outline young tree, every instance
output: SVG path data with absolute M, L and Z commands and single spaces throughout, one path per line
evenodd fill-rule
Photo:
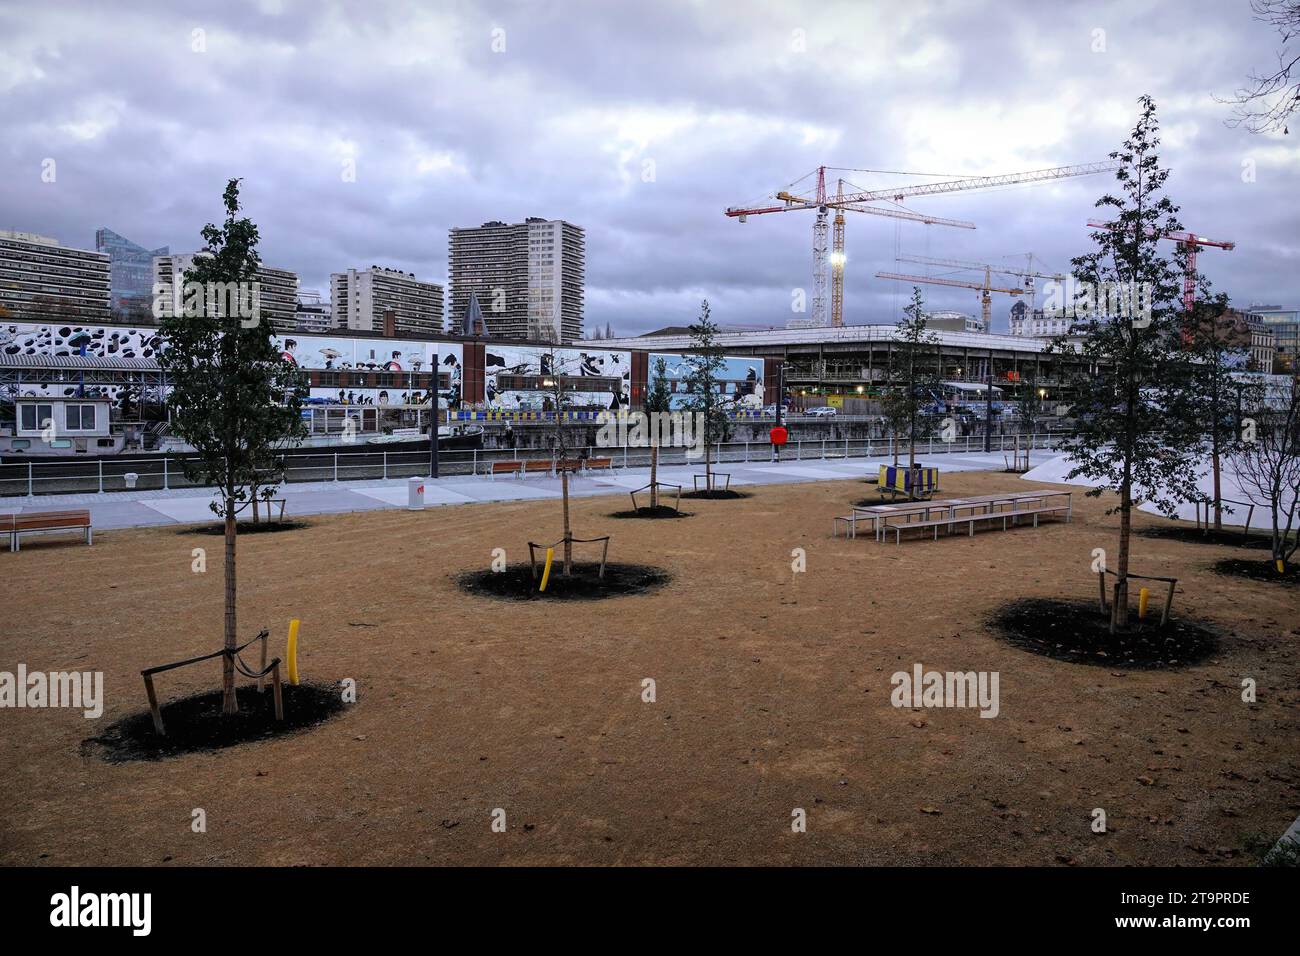
M 895 431 L 904 430 L 908 443 L 908 470 L 910 475 L 916 470 L 916 443 L 932 434 L 936 419 L 934 407 L 940 380 L 933 361 L 939 350 L 939 337 L 927 328 L 927 320 L 919 287 L 914 286 L 912 300 L 904 309 L 904 316 L 898 324 L 894 336 L 889 374 L 889 387 L 882 400 L 885 417 Z
M 201 232 L 206 245 L 184 278 L 187 290 L 201 288 L 203 296 L 187 296 L 185 309 L 163 309 L 161 332 L 168 344 L 157 358 L 172 389 L 167 399 L 173 432 L 195 449 L 196 458 L 181 459 L 187 478 L 216 486 L 221 500 L 212 507 L 224 520 L 225 542 L 224 648 L 231 652 L 236 646 L 236 515 L 249 502 L 250 488 L 279 479 L 281 463 L 275 452 L 304 433 L 300 413 L 301 396 L 293 367 L 283 361 L 269 323 L 256 314 L 256 288 L 258 228 L 250 219 L 239 216 L 239 180 L 231 179 L 224 190 L 225 221 L 219 226 L 209 222 Z M 223 658 L 223 713 L 237 713 L 232 653 Z M 253 315 L 241 315 L 218 290 L 242 289 Z
M 1212 477 L 1212 492 L 1209 499 L 1213 512 L 1214 531 L 1222 531 L 1222 463 L 1224 456 L 1235 450 L 1240 431 L 1238 411 L 1244 401 L 1254 405 L 1244 394 L 1248 387 L 1234 379 L 1233 372 L 1244 369 L 1249 355 L 1250 334 L 1241 316 L 1231 309 L 1226 294 L 1211 294 L 1209 282 L 1202 277 L 1192 315 L 1186 319 L 1182 334 L 1184 347 L 1192 361 L 1191 384 L 1177 413 L 1196 425 L 1202 435 L 1204 450 L 1209 455 Z
M 1271 514 L 1271 550 L 1273 562 L 1279 574 L 1283 574 L 1300 547 L 1300 535 L 1297 531 L 1297 521 L 1300 517 L 1300 377 L 1292 377 L 1279 408 L 1270 408 L 1261 400 L 1248 425 L 1253 433 L 1238 444 L 1230 458 L 1242 490 L 1253 503 L 1268 508 Z
M 1074 381 L 1076 433 L 1061 446 L 1074 462 L 1066 480 L 1082 476 L 1095 484 L 1086 494 L 1096 497 L 1108 489 L 1117 493 L 1120 519 L 1115 626 L 1123 630 L 1128 624 L 1127 593 L 1133 508 L 1147 500 L 1170 518 L 1180 502 L 1196 498 L 1196 429 L 1176 414 L 1189 381 L 1190 359 L 1180 345 L 1182 262 L 1169 262 L 1159 254 L 1160 236 L 1180 229 L 1174 204 L 1162 191 L 1170 171 L 1160 168 L 1156 151 L 1159 141 L 1155 106 L 1149 96 L 1141 97 L 1141 115 L 1123 147 L 1109 155 L 1122 162 L 1116 173 L 1121 196 L 1105 195 L 1095 203 L 1112 217 L 1108 228 L 1091 234 L 1097 250 L 1072 260 L 1077 306 L 1085 313 L 1071 331 L 1084 336 L 1080 350 L 1088 368 Z M 1063 338 L 1053 343 L 1053 351 L 1073 351 Z
M 684 381 L 685 399 L 682 405 L 682 411 L 702 416 L 704 437 L 706 492 L 712 492 L 711 452 L 713 444 L 726 441 L 730 434 L 730 422 L 726 414 L 717 375 L 725 366 L 723 350 L 716 342 L 720 329 L 711 319 L 709 304 L 704 299 L 698 321 L 689 327 L 692 343 L 692 353 L 685 358 L 687 373 Z
M 668 378 L 666 361 L 662 356 L 655 359 L 653 379 L 649 387 L 643 409 L 648 416 L 665 415 L 671 411 L 671 383 Z M 657 471 L 660 429 L 654 419 L 650 417 L 649 426 L 651 441 L 650 482 L 650 509 L 658 508 L 658 494 Z
M 573 410 L 572 390 L 565 385 L 565 370 L 562 366 L 562 359 L 556 351 L 550 350 L 540 355 L 539 362 L 543 386 L 547 391 L 549 409 L 553 414 L 552 440 L 557 466 L 560 472 L 563 520 L 563 558 L 562 573 L 566 578 L 572 574 L 572 548 L 573 540 L 570 518 L 569 477 L 569 442 L 568 413 Z

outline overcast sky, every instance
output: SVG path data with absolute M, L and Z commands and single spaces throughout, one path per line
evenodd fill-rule
M 824 164 L 865 188 L 920 181 L 896 172 L 981 176 L 1101 160 L 1122 142 L 1145 92 L 1157 101 L 1171 194 L 1187 228 L 1238 246 L 1202 254 L 1203 269 L 1239 305 L 1259 301 L 1300 306 L 1300 120 L 1289 135 L 1259 136 L 1225 126 L 1231 107 L 1215 101 L 1276 59 L 1277 35 L 1251 18 L 1247 0 L 1094 3 L 758 2 L 641 0 L 425 3 L 195 2 L 0 1 L 0 227 L 52 235 L 68 245 L 93 248 L 95 228 L 103 225 L 149 247 L 195 250 L 203 223 L 218 218 L 225 179 L 242 176 L 246 211 L 261 227 L 263 262 L 300 273 L 303 286 L 328 292 L 329 272 L 381 263 L 445 283 L 448 228 L 535 216 L 566 219 L 586 229 L 586 324 L 629 334 L 690 321 L 705 296 L 722 324 L 782 325 L 791 318 L 792 290 L 811 287 L 812 211 L 730 220 L 723 209 L 767 197 Z M 849 214 L 845 321 L 891 323 L 910 288 L 873 277 L 876 270 L 926 271 L 893 263 L 895 252 L 994 262 L 1021 261 L 1030 250 L 1054 270 L 1089 247 L 1085 222 L 1112 177 L 1092 176 L 1052 184 L 917 199 L 919 211 L 976 222 L 972 231 Z M 978 313 L 976 293 L 929 286 L 927 305 Z M 1005 329 L 1010 297 L 994 296 L 995 329 Z M 55 160 L 55 182 L 41 181 L 47 159 Z

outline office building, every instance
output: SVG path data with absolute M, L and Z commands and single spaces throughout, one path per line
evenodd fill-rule
M 295 273 L 262 265 L 257 269 L 256 276 L 260 319 L 269 322 L 275 331 L 290 331 L 296 329 L 297 295 L 299 280 Z M 205 253 L 189 253 L 153 257 L 153 290 L 158 296 L 159 315 L 168 314 L 183 307 L 185 299 L 184 288 L 184 274 L 192 268 L 195 259 Z
M 30 233 L 0 230 L 0 320 L 23 322 L 99 322 L 109 318 L 110 290 L 110 257 L 104 253 L 62 246 L 57 240 Z
M 110 281 L 110 310 L 115 318 L 138 322 L 152 321 L 152 292 L 153 274 L 152 261 L 155 256 L 165 256 L 170 252 L 167 246 L 149 250 L 107 228 L 99 228 L 95 235 L 95 250 L 109 255 Z
M 368 270 L 351 269 L 331 275 L 331 295 L 333 324 L 336 328 L 360 331 L 384 331 L 384 316 L 387 311 L 392 313 L 396 335 L 412 336 L 440 334 L 443 330 L 443 289 L 441 285 L 416 279 L 414 274 L 372 265 Z
M 531 218 L 522 223 L 488 222 L 479 227 L 452 229 L 449 236 L 450 308 L 453 321 L 459 325 L 470 306 L 471 295 L 478 299 L 487 328 L 492 336 L 568 343 L 582 338 L 585 271 L 585 237 L 582 228 L 563 221 Z

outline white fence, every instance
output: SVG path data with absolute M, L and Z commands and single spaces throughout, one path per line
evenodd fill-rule
M 184 475 L 180 456 L 166 455 L 135 458 L 116 457 L 75 461 L 0 463 L 0 496 L 105 493 L 128 490 L 159 491 L 195 486 Z M 430 458 L 427 451 L 314 451 L 304 449 L 284 457 L 285 478 L 290 482 L 311 482 L 365 479 L 389 479 L 428 475 Z M 794 440 L 782 448 L 781 460 L 810 460 L 890 457 L 894 450 L 894 440 L 886 439 L 856 439 Z M 510 448 L 439 451 L 440 476 L 487 474 L 493 461 L 551 459 L 550 452 L 539 449 Z M 773 448 L 768 442 L 731 442 L 713 446 L 712 459 L 719 463 L 771 461 Z M 651 450 L 646 447 L 586 448 L 589 457 L 612 457 L 615 468 L 649 467 Z M 984 451 L 983 436 L 970 436 L 947 442 L 937 439 L 918 442 L 918 456 L 930 456 L 947 453 L 976 453 Z M 660 465 L 702 464 L 702 456 L 688 458 L 684 448 L 660 448 Z M 1063 433 L 1034 435 L 1033 448 L 1055 449 Z M 993 452 L 1010 452 L 1015 446 L 1016 436 L 994 436 L 991 443 Z M 898 442 L 900 453 L 906 455 L 906 442 Z M 1021 450 L 1028 439 L 1020 436 Z

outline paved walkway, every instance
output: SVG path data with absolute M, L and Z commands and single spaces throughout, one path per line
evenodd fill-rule
M 194 524 L 216 519 L 208 504 L 213 500 L 211 489 L 189 488 L 166 491 L 141 491 L 0 498 L 0 514 L 89 506 L 95 529 Z M 294 483 L 283 487 L 287 517 L 407 507 L 407 487 L 405 479 Z M 457 476 L 426 482 L 425 501 L 427 506 L 559 498 L 560 479 L 534 475 L 527 478 Z M 851 479 L 877 473 L 878 465 L 891 463 L 889 458 L 854 458 L 846 459 L 789 461 L 780 463 L 724 463 L 715 470 L 731 474 L 732 487 Z M 622 495 L 630 508 L 626 493 L 648 484 L 648 469 L 634 468 L 574 477 L 570 483 L 570 495 L 576 497 Z M 925 459 L 945 472 L 1003 469 L 1006 463 L 1001 452 L 989 454 L 946 454 Z M 660 467 L 660 482 L 681 483 L 684 493 L 692 489 L 692 475 L 703 473 L 702 465 Z M 1034 464 L 1055 456 L 1054 451 L 1034 452 Z

